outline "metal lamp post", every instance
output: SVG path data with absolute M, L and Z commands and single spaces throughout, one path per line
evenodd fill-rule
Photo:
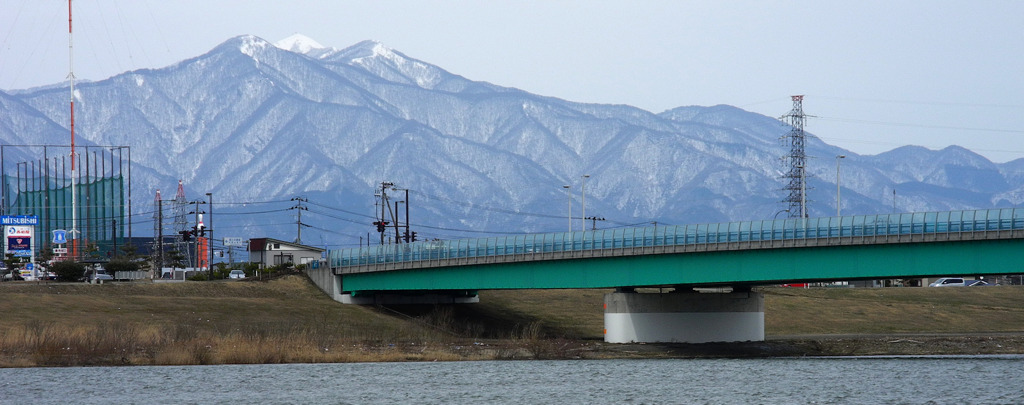
M 585 219 L 582 222 L 582 230 L 586 232 L 586 225 L 585 227 L 586 222 L 585 217 L 586 219 L 585 210 L 585 189 L 586 179 L 591 175 L 585 174 L 581 176 L 582 178 L 582 184 L 581 189 L 582 195 L 581 199 L 582 213 L 581 217 Z
M 572 200 L 571 187 L 570 185 L 563 185 L 563 188 L 566 189 L 568 198 L 568 232 L 572 233 L 572 224 L 571 205 L 572 207 L 571 200 Z
M 840 164 L 841 160 L 847 157 L 844 155 L 837 155 L 836 158 L 836 174 L 837 196 L 836 198 L 837 202 L 836 210 L 837 208 L 837 217 L 841 216 L 841 210 L 840 187 Z

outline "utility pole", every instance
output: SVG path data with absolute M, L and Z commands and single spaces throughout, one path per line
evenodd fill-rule
M 397 201 L 394 207 L 393 220 L 393 224 L 395 232 L 395 243 L 400 244 L 402 240 L 400 233 L 399 205 L 403 201 Z
M 301 244 L 301 230 L 303 226 L 309 226 L 301 222 L 301 212 L 309 209 L 301 204 L 308 201 L 308 199 L 301 197 L 295 197 L 290 200 L 293 201 L 297 201 L 296 205 L 288 209 L 291 210 L 297 210 L 297 237 L 295 243 Z
M 380 213 L 379 220 L 373 223 L 376 227 L 379 234 L 380 232 L 380 244 L 383 245 L 385 241 L 385 234 L 387 226 L 389 223 L 386 219 L 391 212 L 390 205 L 386 191 L 388 188 L 393 186 L 393 183 L 387 182 L 382 182 L 379 194 L 376 196 L 380 197 Z
M 213 273 L 212 269 L 213 261 L 213 251 L 212 247 L 213 235 L 212 216 L 213 212 L 212 207 L 212 193 L 208 192 L 205 194 L 208 198 L 208 209 L 209 213 L 208 222 L 208 233 L 206 241 L 207 245 L 207 249 L 209 258 L 208 263 L 208 268 L 209 280 L 213 281 Z
M 591 217 L 584 218 L 592 221 L 592 225 L 591 230 L 596 230 L 596 221 L 605 221 L 606 219 L 602 217 L 591 216 Z
M 157 251 L 157 268 L 154 273 L 154 277 L 162 277 L 162 270 L 164 263 L 164 258 L 163 235 L 162 231 L 163 227 L 163 222 L 162 201 L 160 192 L 158 189 L 156 194 L 157 210 L 157 239 L 156 243 Z
M 194 266 L 197 271 L 199 267 L 200 261 L 199 248 L 200 246 L 198 232 L 199 227 L 198 225 L 201 220 L 200 215 L 198 208 L 200 201 L 195 201 L 193 202 L 197 208 L 194 212 L 196 224 L 193 228 L 195 233 L 193 239 L 195 239 L 195 252 L 196 258 L 194 262 Z

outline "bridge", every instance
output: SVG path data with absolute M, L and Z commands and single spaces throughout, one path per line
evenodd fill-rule
M 606 340 L 612 342 L 763 340 L 763 295 L 751 287 L 771 284 L 926 277 L 948 275 L 988 275 L 1018 273 L 1024 260 L 1024 209 L 997 209 L 770 220 L 672 226 L 657 226 L 422 242 L 333 250 L 328 253 L 328 269 L 310 274 L 319 286 L 339 301 L 353 303 L 401 302 L 415 297 L 450 302 L 476 302 L 479 289 L 515 289 L 615 288 L 615 292 L 605 295 Z M 635 293 L 637 287 L 670 288 L 670 294 Z M 700 293 L 714 287 L 728 287 L 729 293 Z

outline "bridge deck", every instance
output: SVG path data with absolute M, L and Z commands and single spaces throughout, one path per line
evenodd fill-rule
M 731 222 L 727 223 L 669 226 L 656 226 L 588 231 L 423 242 L 334 250 L 329 251 L 329 265 L 336 274 L 345 274 L 494 263 L 557 260 L 573 258 L 608 257 L 672 253 L 824 246 L 930 242 L 964 240 L 1024 238 L 1024 209 L 999 209 L 849 216 L 837 217 Z

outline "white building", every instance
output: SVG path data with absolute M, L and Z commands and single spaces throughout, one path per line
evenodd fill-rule
M 270 238 L 254 238 L 249 240 L 248 251 L 249 249 L 249 262 L 260 264 L 260 268 L 264 268 L 276 266 L 285 263 L 292 263 L 296 265 L 303 264 L 308 264 L 311 262 L 320 260 L 324 249 Z

